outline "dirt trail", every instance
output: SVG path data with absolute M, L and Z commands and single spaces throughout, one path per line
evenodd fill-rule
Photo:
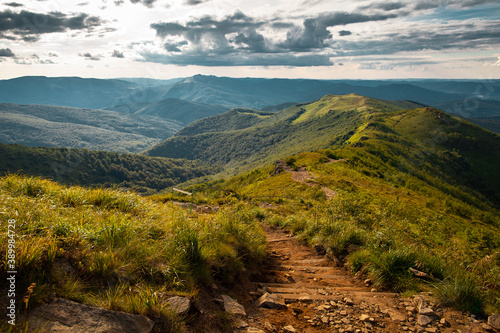
M 334 262 L 299 242 L 294 236 L 279 228 L 263 225 L 268 236 L 269 246 L 269 259 L 257 274 L 253 274 L 244 294 L 239 294 L 239 299 L 244 303 L 247 315 L 239 321 L 237 332 L 259 333 L 270 332 L 303 332 L 307 333 L 324 332 L 451 332 L 484 332 L 478 327 L 480 323 L 459 313 L 451 311 L 443 312 L 424 295 L 406 299 L 399 298 L 398 294 L 373 291 L 369 281 L 354 276 L 343 267 L 336 267 Z M 287 306 L 278 309 L 258 308 L 256 301 L 266 292 Z M 432 322 L 424 326 L 416 324 L 421 319 L 417 309 L 425 307 L 436 309 Z

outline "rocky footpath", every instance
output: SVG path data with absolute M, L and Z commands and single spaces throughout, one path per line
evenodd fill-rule
M 269 261 L 254 280 L 254 288 L 245 295 L 240 295 L 239 299 L 245 306 L 245 315 L 235 315 L 235 331 L 240 332 L 256 333 L 269 332 L 303 332 L 307 333 L 322 332 L 350 332 L 354 333 L 377 332 L 416 332 L 421 333 L 500 332 L 498 324 L 498 315 L 492 316 L 487 321 L 465 313 L 441 307 L 434 301 L 431 293 L 421 293 L 408 298 L 403 298 L 394 293 L 380 292 L 373 288 L 371 281 L 359 275 L 353 276 L 343 267 L 335 266 L 334 262 L 301 244 L 285 231 L 275 228 L 267 228 L 270 247 Z

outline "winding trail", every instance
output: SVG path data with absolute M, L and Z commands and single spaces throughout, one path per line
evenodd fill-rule
M 476 333 L 485 332 L 478 321 L 468 320 L 462 314 L 450 310 L 444 311 L 431 302 L 426 295 L 417 295 L 412 298 L 400 298 L 396 293 L 378 292 L 372 288 L 369 281 L 351 274 L 346 268 L 337 266 L 335 262 L 309 248 L 284 229 L 263 224 L 268 237 L 268 260 L 258 274 L 253 274 L 244 296 L 240 294 L 240 300 L 244 300 L 247 316 L 241 320 L 235 332 L 256 333 L 274 332 L 278 333 L 299 332 L 304 333 L 337 332 L 365 333 L 372 332 L 472 332 Z M 432 305 L 436 311 L 436 316 L 430 324 L 419 325 L 419 309 Z M 258 307 L 258 299 L 267 294 L 271 296 L 283 305 L 276 309 Z
M 298 241 L 295 237 L 280 228 L 263 225 L 268 236 L 269 248 L 269 259 L 259 275 L 253 278 L 255 298 L 266 292 L 276 296 L 288 307 L 284 309 L 276 309 L 258 308 L 254 305 L 248 315 L 248 327 L 242 328 L 241 332 L 259 332 L 258 329 L 268 331 L 273 327 L 279 332 L 287 332 L 286 327 L 291 325 L 298 332 L 324 332 L 328 327 L 328 333 L 332 329 L 342 329 L 346 332 L 353 332 L 357 329 L 373 332 L 389 332 L 391 327 L 397 332 L 400 327 L 391 318 L 386 316 L 382 311 L 389 308 L 393 309 L 399 302 L 397 294 L 391 293 L 372 292 L 361 280 L 354 277 L 344 267 L 338 267 L 324 255 L 320 255 Z M 394 310 L 393 316 L 399 315 L 402 319 L 405 315 L 405 311 Z M 364 312 L 369 316 L 365 321 L 359 318 Z

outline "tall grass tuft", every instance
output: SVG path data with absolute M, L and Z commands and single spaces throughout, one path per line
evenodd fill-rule
M 448 278 L 442 282 L 434 286 L 435 294 L 443 305 L 447 306 L 451 306 L 460 310 L 468 311 L 474 314 L 481 314 L 484 312 L 485 300 L 484 296 L 480 288 L 477 279 L 477 277 L 470 273 L 464 272 L 460 272 L 456 275 Z

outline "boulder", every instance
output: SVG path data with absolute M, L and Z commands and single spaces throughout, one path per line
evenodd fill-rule
M 89 332 L 100 333 L 148 333 L 152 332 L 154 326 L 154 322 L 146 317 L 84 305 L 64 299 L 57 298 L 50 303 L 42 305 L 34 309 L 28 318 L 28 324 L 31 331 L 47 333 L 85 333 Z
M 420 313 L 417 317 L 417 324 L 419 324 L 421 326 L 426 326 L 431 323 L 434 319 L 434 317 L 425 315 L 420 315 Z
M 241 315 L 246 316 L 246 313 L 244 307 L 235 300 L 229 296 L 225 295 L 222 295 L 222 299 L 223 297 L 225 311 L 231 314 L 236 315 Z
M 498 330 L 500 330 L 500 314 L 494 314 L 488 317 L 488 325 L 489 325 L 494 328 Z
M 166 302 L 170 305 L 170 309 L 174 312 L 180 315 L 186 315 L 189 311 L 191 307 L 191 302 L 188 298 L 176 296 L 169 298 Z

